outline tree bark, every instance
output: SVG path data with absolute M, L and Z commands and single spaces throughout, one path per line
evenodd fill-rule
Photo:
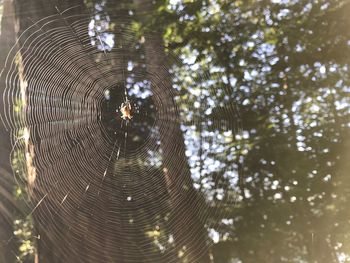
M 13 223 L 15 207 L 15 202 L 12 193 L 13 193 L 14 183 L 10 160 L 10 154 L 11 150 L 10 135 L 1 120 L 0 122 L 0 179 L 1 177 L 0 186 L 0 205 L 1 203 L 0 212 L 0 262 L 6 262 L 10 263 L 15 261 L 15 254 L 18 252 L 13 234 Z M 15 42 L 15 29 L 14 31 L 15 24 L 13 8 L 11 0 L 4 0 L 3 5 L 3 13 L 1 21 L 0 50 L 0 68 L 3 68 L 8 53 L 9 53 Z M 0 82 L 0 115 L 3 116 L 4 112 L 4 107 L 2 97 L 5 87 L 5 80 L 6 72 L 2 72 Z
M 151 87 L 159 119 L 158 125 L 160 136 L 163 164 L 163 170 L 170 198 L 172 212 L 171 213 L 171 231 L 173 232 L 175 244 L 180 262 L 210 262 L 207 241 L 208 236 L 203 221 L 196 209 L 203 209 L 203 202 L 194 188 L 189 165 L 185 152 L 184 138 L 181 130 L 178 111 L 174 97 L 174 92 L 167 59 L 161 34 L 157 32 L 150 32 L 145 37 L 145 41 L 144 45 L 147 71 L 148 77 L 151 82 Z M 151 0 L 134 0 L 136 10 L 139 16 L 145 17 L 155 11 Z
M 18 40 L 18 49 L 23 48 L 24 52 L 20 51 L 18 66 L 18 73 L 21 85 L 22 104 L 26 105 L 30 102 L 27 101 L 27 83 L 26 74 L 27 66 L 36 67 L 31 62 L 31 58 L 25 54 L 27 46 L 26 40 L 34 32 L 26 30 L 36 22 L 51 15 L 57 15 L 58 11 L 56 7 L 63 11 L 68 8 L 75 6 L 84 7 L 84 0 L 56 0 L 52 1 L 40 0 L 14 0 L 15 18 L 15 34 Z M 36 231 L 36 235 L 41 238 L 37 239 L 37 253 L 35 256 L 35 262 L 51 262 L 49 263 L 67 262 L 65 258 L 57 251 L 60 245 L 50 232 L 51 226 L 49 220 L 44 230 L 42 224 L 37 222 L 42 222 L 42 215 L 46 213 L 54 213 L 48 209 L 49 205 L 44 207 L 36 209 L 37 214 L 33 214 L 34 227 Z M 37 140 L 34 137 L 34 128 L 24 128 L 29 135 L 25 140 L 25 159 L 27 174 L 27 186 L 32 200 L 34 204 L 40 204 L 38 197 L 42 195 L 43 191 L 38 180 L 36 165 L 36 159 L 37 145 L 32 142 Z M 55 226 L 60 225 L 62 228 L 62 232 L 64 232 L 64 224 L 58 215 L 55 220 Z M 74 12 L 80 15 L 81 8 L 76 8 Z M 70 260 L 78 263 L 73 254 Z M 40 29 L 37 26 L 36 30 Z

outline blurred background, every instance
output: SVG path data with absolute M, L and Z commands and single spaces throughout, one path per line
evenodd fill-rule
M 213 262 L 217 263 L 288 262 L 332 263 L 350 262 L 350 179 L 348 173 L 350 169 L 350 0 L 113 0 L 61 0 L 1 0 L 0 4 L 1 32 L 0 37 L 1 89 L 0 190 L 0 262 Z M 78 61 L 78 56 L 90 60 L 81 62 L 82 71 L 69 71 L 50 79 L 48 68 L 61 73 L 69 60 Z M 117 109 L 126 98 L 132 101 L 133 119 L 128 127 Z M 104 179 L 109 174 L 124 175 L 119 179 Z M 77 115 L 82 116 L 82 121 L 68 122 Z M 40 75 L 44 83 L 41 88 L 36 80 Z M 57 157 L 63 153 L 66 157 L 61 164 Z M 94 174 L 104 173 L 104 178 L 95 179 Z M 57 138 L 50 133 L 53 128 L 58 130 Z M 29 89 L 23 92 L 23 85 L 27 80 Z M 97 194 L 87 194 L 94 186 Z M 75 81 L 73 74 L 84 76 Z M 68 75 L 74 82 L 64 82 Z M 95 82 L 104 88 L 95 89 Z M 48 66 L 45 61 L 56 60 Z M 74 152 L 80 142 L 83 146 Z M 42 121 L 50 126 L 41 126 Z

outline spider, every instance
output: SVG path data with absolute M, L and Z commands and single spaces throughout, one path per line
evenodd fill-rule
M 133 111 L 132 106 L 129 100 L 127 99 L 126 98 L 125 102 L 122 103 L 120 107 L 121 117 L 124 120 L 131 120 L 133 118 L 132 111 Z

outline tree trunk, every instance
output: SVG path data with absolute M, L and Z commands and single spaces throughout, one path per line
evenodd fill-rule
M 210 262 L 207 244 L 207 233 L 197 209 L 205 209 L 199 195 L 193 187 L 193 182 L 185 151 L 184 138 L 180 126 L 178 110 L 174 98 L 174 92 L 167 59 L 164 48 L 161 33 L 153 33 L 146 34 L 144 46 L 148 78 L 151 82 L 151 87 L 159 119 L 158 125 L 160 136 L 163 164 L 163 170 L 171 202 L 171 230 L 173 234 L 179 260 L 183 262 Z M 134 0 L 137 13 L 143 17 L 150 15 L 155 11 L 151 0 Z
M 37 67 L 32 61 L 31 55 L 36 55 L 26 53 L 29 49 L 27 41 L 34 30 L 25 31 L 36 22 L 51 15 L 57 15 L 58 11 L 56 7 L 63 11 L 68 8 L 74 6 L 84 7 L 84 0 L 58 0 L 54 1 L 38 0 L 14 0 L 14 5 L 16 21 L 16 32 L 18 40 L 18 48 L 20 51 L 18 63 L 18 74 L 20 81 L 20 86 L 23 106 L 29 104 L 27 93 L 27 86 L 26 71 L 28 66 L 32 69 Z M 37 238 L 37 249 L 38 253 L 35 257 L 35 262 L 48 262 L 52 263 L 61 262 L 67 262 L 63 256 L 59 253 L 57 249 L 60 245 L 50 232 L 52 227 L 51 222 L 47 221 L 47 225 L 44 226 L 39 223 L 43 221 L 42 215 L 46 213 L 51 214 L 55 212 L 49 210 L 50 205 L 42 207 L 38 207 L 33 215 L 34 223 L 34 227 L 37 231 L 36 235 L 41 238 Z M 27 128 L 26 126 L 25 131 L 28 135 L 25 139 L 24 157 L 26 165 L 27 186 L 32 200 L 34 204 L 41 204 L 40 196 L 42 196 L 44 191 L 41 187 L 41 184 L 37 182 L 38 178 L 36 167 L 36 159 L 37 145 L 32 141 L 36 141 L 34 128 Z M 65 228 L 61 217 L 57 216 L 54 222 L 56 226 L 60 225 L 63 233 Z M 81 14 L 81 8 L 75 8 L 75 14 Z M 72 255 L 71 260 L 74 260 L 74 255 Z M 34 29 L 38 30 L 39 26 Z M 51 204 L 52 208 L 55 206 Z
M 14 183 L 11 166 L 10 159 L 11 146 L 10 141 L 10 135 L 4 126 L 3 122 L 0 120 L 0 176 L 1 180 L 0 191 L 0 205 L 1 203 L 0 212 L 0 262 L 6 262 L 10 263 L 15 261 L 15 255 L 17 251 L 13 235 L 14 205 L 13 191 Z M 15 36 L 14 29 L 15 25 L 14 14 L 11 0 L 4 0 L 3 5 L 3 15 L 1 21 L 0 50 L 0 68 L 3 69 L 7 55 L 15 43 Z M 4 112 L 4 107 L 2 97 L 5 87 L 5 80 L 6 72 L 2 72 L 0 82 L 0 115 L 3 116 Z

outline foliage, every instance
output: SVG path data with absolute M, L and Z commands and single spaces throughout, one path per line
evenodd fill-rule
M 238 204 L 231 206 L 230 218 L 211 218 L 215 222 L 222 220 L 222 226 L 217 230 L 220 234 L 220 241 L 212 248 L 219 262 L 231 262 L 232 258 L 246 262 L 298 262 L 334 262 L 349 260 L 349 237 L 346 230 L 350 219 L 343 202 L 349 198 L 346 188 L 349 182 L 345 175 L 345 167 L 348 156 L 349 124 L 349 85 L 348 64 L 350 51 L 348 26 L 350 21 L 347 15 L 350 7 L 348 1 L 180 1 L 167 7 L 177 14 L 179 20 L 169 21 L 164 37 L 168 48 L 185 57 L 184 66 L 186 73 L 178 73 L 188 75 L 208 70 L 213 77 L 217 71 L 216 87 L 229 87 L 231 91 L 231 101 L 239 105 L 240 117 L 243 123 L 244 147 L 240 146 L 243 140 L 233 140 L 219 156 L 217 152 L 206 153 L 220 159 L 226 166 L 235 168 L 227 157 L 240 155 L 244 160 L 243 165 L 244 182 Z M 236 116 L 225 115 L 224 108 L 215 107 L 210 117 L 214 120 L 222 119 L 234 123 Z M 222 101 L 227 105 L 223 98 L 215 97 L 216 106 Z M 215 124 L 206 127 L 215 132 Z M 218 176 L 216 171 L 206 177 Z M 186 83 L 181 88 L 186 89 Z
M 206 223 L 208 232 L 213 231 L 218 234 L 211 249 L 215 262 L 350 262 L 350 238 L 349 231 L 350 215 L 346 206 L 350 198 L 349 185 L 350 180 L 347 175 L 350 146 L 349 141 L 349 107 L 350 17 L 350 2 L 345 0 L 301 0 L 297 1 L 239 0 L 202 0 L 154 1 L 155 13 L 147 14 L 141 19 L 137 19 L 129 12 L 135 8 L 129 1 L 100 1 L 86 1 L 87 6 L 92 10 L 97 4 L 105 15 L 117 13 L 135 21 L 117 27 L 120 23 L 115 16 L 106 29 L 111 34 L 131 27 L 139 29 L 140 35 L 134 38 L 141 39 L 144 33 L 154 31 L 162 33 L 166 51 L 181 58 L 181 63 L 172 64 L 174 86 L 178 92 L 177 100 L 181 111 L 182 123 L 185 127 L 197 124 L 192 133 L 185 134 L 186 145 L 191 144 L 190 135 L 196 140 L 201 161 L 189 163 L 196 186 L 205 196 L 209 207 L 220 207 L 223 212 L 211 216 Z M 144 62 L 140 48 L 136 46 L 133 54 L 127 54 L 138 70 Z M 164 233 L 150 226 L 146 234 L 158 247 Z M 219 160 L 219 169 L 214 169 L 203 161 Z M 211 76 L 210 83 L 199 83 L 200 76 Z M 29 245 L 22 253 L 30 253 L 33 245 Z M 216 147 L 221 141 L 225 142 L 223 148 Z M 216 94 L 210 94 L 210 90 L 217 90 Z M 212 147 L 205 147 L 205 143 L 209 143 Z M 29 228 L 24 224 L 23 229 Z

